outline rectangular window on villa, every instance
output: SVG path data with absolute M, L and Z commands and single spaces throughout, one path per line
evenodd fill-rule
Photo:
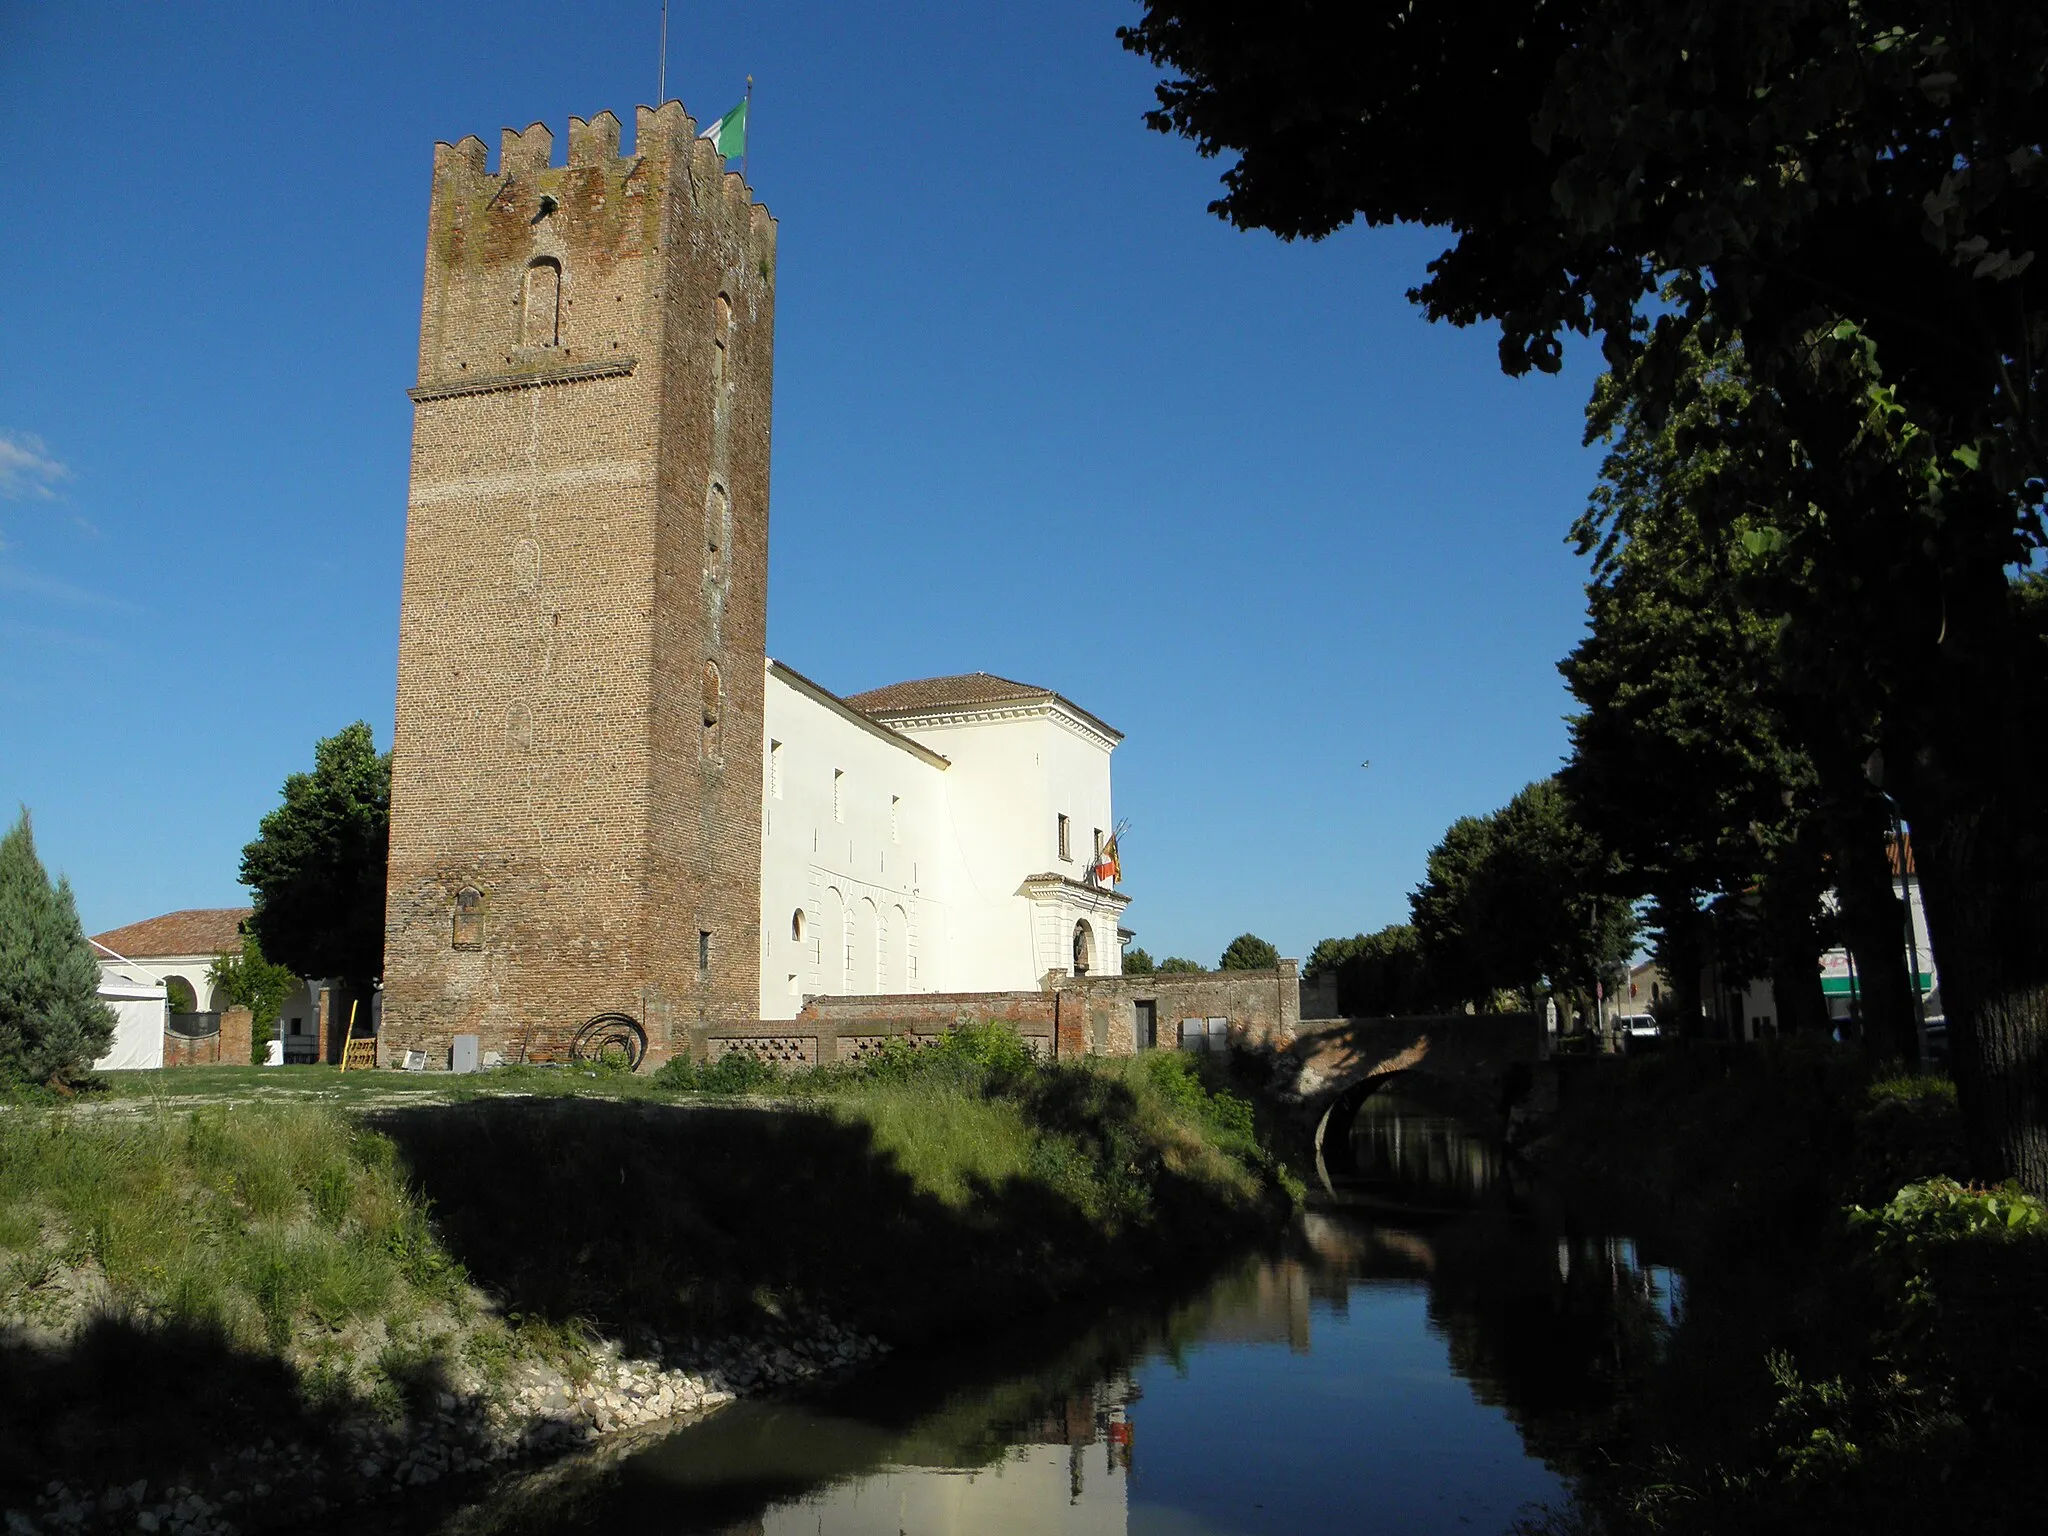
M 890 801 L 890 835 L 892 843 L 900 841 L 899 830 L 899 819 L 900 797 L 892 795 Z
M 771 797 L 779 799 L 783 797 L 782 776 L 782 765 L 783 745 L 780 741 L 770 740 L 769 771 Z
M 835 821 L 843 824 L 844 820 L 843 788 L 844 770 L 835 769 L 833 775 L 833 810 Z
M 1102 829 L 1096 827 L 1093 831 L 1093 864 L 1101 864 L 1104 842 L 1104 833 Z
M 1062 860 L 1071 860 L 1071 824 L 1068 816 L 1059 814 L 1057 820 L 1058 857 Z

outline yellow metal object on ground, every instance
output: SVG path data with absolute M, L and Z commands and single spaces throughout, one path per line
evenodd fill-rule
M 373 1034 L 357 1038 L 354 1033 L 354 1027 L 358 1003 L 352 1000 L 347 1032 L 340 1062 L 341 1071 L 346 1072 L 353 1067 L 357 1069 L 374 1069 L 377 1065 L 376 1038 Z

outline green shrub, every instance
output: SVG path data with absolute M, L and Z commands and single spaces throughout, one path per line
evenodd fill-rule
M 753 1094 L 773 1089 L 783 1084 L 786 1075 L 773 1065 L 748 1053 L 733 1051 L 723 1055 L 715 1062 L 700 1066 L 681 1056 L 673 1057 L 654 1074 L 654 1082 L 667 1089 L 726 1095 Z
M 1849 1196 L 1856 1203 L 1883 1202 L 1908 1183 L 1937 1176 L 1958 1177 L 1968 1172 L 1954 1082 L 1942 1076 L 1901 1075 L 1879 1079 L 1868 1086 L 1855 1117 L 1853 1164 Z

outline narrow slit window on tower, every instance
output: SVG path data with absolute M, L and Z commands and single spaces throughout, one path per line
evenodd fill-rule
M 483 945 L 483 900 L 481 892 L 473 887 L 465 887 L 456 893 L 452 918 L 451 943 L 453 948 L 467 951 L 480 950 Z
M 708 978 L 710 967 L 712 933 L 706 930 L 698 930 L 698 975 L 700 980 Z
M 1064 861 L 1071 861 L 1071 827 L 1070 818 L 1064 814 L 1059 814 L 1057 818 L 1057 856 Z
M 728 377 L 729 357 L 728 346 L 731 328 L 731 304 L 727 295 L 721 292 L 716 298 L 713 344 L 713 369 L 714 383 L 723 384 Z
M 702 682 L 702 732 L 700 754 L 704 761 L 715 762 L 720 760 L 720 737 L 722 710 L 722 680 L 715 662 L 707 660 L 704 666 Z
M 707 577 L 714 585 L 723 581 L 725 573 L 725 549 L 730 518 L 730 503 L 725 487 L 714 482 L 706 503 L 704 564 Z
M 522 310 L 521 340 L 523 345 L 552 347 L 559 342 L 561 267 L 553 258 L 538 258 L 526 268 Z

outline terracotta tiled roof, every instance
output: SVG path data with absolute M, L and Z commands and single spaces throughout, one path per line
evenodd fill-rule
M 1058 700 L 1077 715 L 1121 741 L 1121 733 L 1051 689 L 979 672 L 902 682 L 851 696 L 844 701 L 859 711 L 884 721 L 908 720 L 919 716 L 987 706 L 1042 700 Z
M 207 955 L 235 952 L 241 948 L 239 924 L 253 913 L 250 906 L 224 909 L 190 909 L 166 914 L 95 935 L 93 940 L 127 959 L 185 955 Z
M 846 702 L 863 712 L 872 714 L 923 712 L 1010 701 L 1054 697 L 1053 690 L 978 672 L 969 674 L 906 681 L 851 696 Z

